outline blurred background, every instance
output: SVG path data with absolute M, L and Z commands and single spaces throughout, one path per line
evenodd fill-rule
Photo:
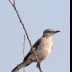
M 24 24 L 28 34 L 31 41 L 32 45 L 42 36 L 44 30 L 47 29 L 60 30 L 61 32 L 53 36 L 53 42 L 54 42 L 52 51 L 49 57 L 46 59 L 41 63 L 41 67 L 43 72 L 70 72 L 70 0 L 15 0 L 15 6 L 16 6 L 22 20 Z M 11 72 L 12 69 L 18 64 L 22 62 L 24 57 L 23 56 L 23 51 L 24 35 L 25 33 L 21 24 L 14 9 L 11 5 L 8 0 L 0 0 L 0 72 Z M 39 71 L 36 67 L 36 63 L 32 63 L 32 64 L 25 68 L 25 72 L 39 72 Z M 29 52 L 30 48 L 30 45 L 27 39 L 27 37 L 25 37 L 25 55 Z M 18 72 L 23 72 L 23 69 L 22 69 Z M 12 0 L 11 0 L 12 2 L 14 1 Z

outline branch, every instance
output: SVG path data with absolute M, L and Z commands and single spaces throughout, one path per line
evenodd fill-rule
M 38 59 L 34 50 L 31 44 L 31 42 L 28 35 L 24 25 L 22 21 L 18 12 L 15 6 L 15 0 L 13 0 L 13 5 L 12 2 L 10 0 L 9 1 L 14 8 L 20 21 L 20 23 L 21 23 L 26 34 L 28 40 L 30 44 L 30 46 L 32 49 L 34 53 L 36 60 L 40 67 L 40 65 Z M 40 72 L 41 72 L 41 68 L 39 68 Z
M 18 72 L 19 72 L 19 68 L 17 63 Z
M 24 34 L 24 38 L 23 49 L 23 56 L 25 59 L 25 52 L 24 54 L 25 46 L 25 36 Z M 24 72 L 25 72 L 25 66 L 24 68 Z

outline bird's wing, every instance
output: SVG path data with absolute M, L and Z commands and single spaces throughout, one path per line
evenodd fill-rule
M 34 52 L 36 50 L 41 43 L 42 38 L 41 40 L 41 38 L 37 40 L 33 46 Z M 27 54 L 23 61 L 26 61 L 29 56 L 33 53 L 33 50 L 31 48 L 28 54 Z
M 12 72 L 16 72 L 23 67 L 27 66 L 28 65 L 30 64 L 27 62 L 23 62 L 26 61 L 29 56 L 33 53 L 33 50 L 31 48 L 29 52 L 24 59 L 24 61 L 13 69 Z M 38 39 L 34 45 L 33 46 L 34 52 L 36 50 L 41 43 L 41 39 Z

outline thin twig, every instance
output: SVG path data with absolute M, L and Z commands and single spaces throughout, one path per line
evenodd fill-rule
M 15 7 L 15 0 L 13 0 L 13 4 Z
M 19 68 L 17 63 L 18 72 L 19 72 Z
M 28 35 L 23 23 L 17 10 L 15 6 L 15 2 L 15 0 L 13 1 L 14 3 L 12 4 L 13 3 L 9 0 L 9 1 L 11 4 L 14 8 L 17 14 L 21 24 L 22 24 L 24 30 L 26 34 L 28 40 L 33 51 L 37 62 L 39 63 L 38 59 L 34 50 L 31 44 L 31 42 Z M 40 72 L 41 72 L 41 68 L 40 67 Z
M 24 38 L 23 49 L 23 56 L 25 59 L 25 52 L 24 54 L 25 46 L 25 36 L 24 34 Z
M 23 56 L 25 59 L 25 51 L 24 53 L 25 47 L 25 36 L 24 34 L 24 38 L 23 49 Z M 25 72 L 25 66 L 24 68 L 24 72 Z

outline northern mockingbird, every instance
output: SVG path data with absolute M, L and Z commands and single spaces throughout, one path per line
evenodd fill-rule
M 55 31 L 51 29 L 47 29 L 43 32 L 43 36 L 39 39 L 36 41 L 36 42 L 33 46 L 33 48 L 40 63 L 42 62 L 40 61 L 42 61 L 48 57 L 51 52 L 53 45 L 53 43 L 52 38 L 54 34 L 59 32 L 61 31 Z M 16 72 L 23 67 L 27 66 L 33 62 L 36 62 L 35 56 L 32 50 L 33 49 L 31 49 L 24 59 L 22 63 L 21 63 L 16 67 L 12 70 L 12 72 Z M 38 63 L 37 66 L 38 68 Z

